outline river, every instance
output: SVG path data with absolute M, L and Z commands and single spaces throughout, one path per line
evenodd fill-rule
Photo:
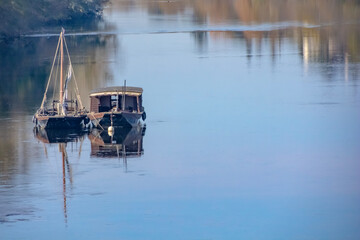
M 1 239 L 177 239 L 325 239 L 360 240 L 360 4 L 355 1 L 320 1 L 193 0 L 156 1 L 134 0 L 114 0 L 104 8 L 103 19 L 90 23 L 76 23 L 64 26 L 74 70 L 84 104 L 89 109 L 89 93 L 93 88 L 122 85 L 126 78 L 127 85 L 144 88 L 143 103 L 147 114 L 146 130 L 135 129 L 130 132 L 121 132 L 113 139 L 97 130 L 89 133 L 55 135 L 34 131 L 32 117 L 42 100 L 61 26 L 27 34 L 16 40 L 0 44 L 0 120 L 2 132 L 0 136 L 0 225 Z

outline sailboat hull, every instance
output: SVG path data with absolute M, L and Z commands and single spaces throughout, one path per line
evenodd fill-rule
M 36 125 L 44 129 L 81 129 L 84 125 L 84 119 L 87 117 L 84 115 L 82 116 L 35 116 Z

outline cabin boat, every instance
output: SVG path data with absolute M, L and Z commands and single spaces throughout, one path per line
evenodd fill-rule
M 112 126 L 115 127 L 130 128 L 139 126 L 146 118 L 146 114 L 142 105 L 142 97 L 143 89 L 136 87 L 126 87 L 125 83 L 124 86 L 110 87 L 102 88 L 93 90 L 90 94 L 90 113 L 88 113 L 88 117 L 91 121 L 94 127 L 102 129 L 107 129 Z
M 73 70 L 69 53 L 64 35 L 65 31 L 66 30 L 62 29 L 59 38 L 47 85 L 42 102 L 40 107 L 34 115 L 33 121 L 37 127 L 45 129 L 79 129 L 84 127 L 88 123 L 89 119 L 87 119 L 87 113 L 82 103 L 76 81 L 74 72 Z M 50 104 L 47 100 L 47 95 L 52 79 L 54 83 L 52 85 L 54 86 L 59 86 L 58 96 L 54 96 Z M 69 99 L 68 95 L 72 94 L 69 87 L 70 84 L 74 86 L 73 92 L 77 99 Z M 65 60 L 67 63 L 67 74 L 64 76 L 64 57 L 68 57 Z M 67 56 L 64 56 L 64 46 L 66 50 Z M 54 70 L 59 74 L 53 74 Z M 55 94 L 56 90 L 55 87 L 53 91 Z

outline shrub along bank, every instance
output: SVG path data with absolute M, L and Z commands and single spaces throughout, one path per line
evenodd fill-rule
M 92 19 L 100 17 L 102 13 L 104 3 L 109 0 L 28 0 L 6 0 L 4 1 L 0 1 L 0 38 L 9 38 L 16 37 L 39 28 L 54 24 L 69 22 L 81 19 Z

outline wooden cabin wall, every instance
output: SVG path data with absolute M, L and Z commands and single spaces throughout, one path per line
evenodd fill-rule
M 90 100 L 90 112 L 95 112 L 95 113 L 99 112 L 99 108 L 100 102 L 99 98 L 95 97 L 91 97 Z

